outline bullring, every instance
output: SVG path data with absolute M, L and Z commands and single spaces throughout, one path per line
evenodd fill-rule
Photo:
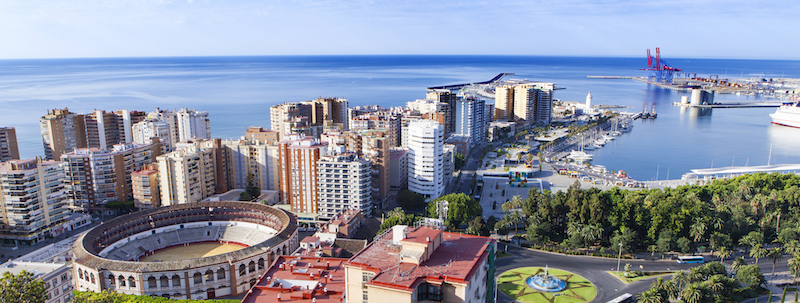
M 107 221 L 78 238 L 73 247 L 73 279 L 77 290 L 99 292 L 105 289 L 127 294 L 159 296 L 177 299 L 206 299 L 243 293 L 249 289 L 265 271 L 278 255 L 290 254 L 298 246 L 296 218 L 290 213 L 280 209 L 261 204 L 246 202 L 219 201 L 183 204 L 141 211 Z M 168 248 L 190 247 L 199 243 L 218 243 L 222 245 L 239 245 L 241 249 L 205 257 L 167 261 L 154 260 L 150 262 L 138 261 L 147 257 L 158 259 L 158 254 Z

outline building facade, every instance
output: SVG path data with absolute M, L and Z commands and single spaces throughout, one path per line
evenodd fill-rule
M 182 149 L 157 157 L 159 177 L 159 186 L 161 194 L 161 205 L 165 206 L 198 202 L 212 195 L 217 193 L 217 155 L 218 151 L 213 141 L 200 141 L 185 145 Z
M 225 150 L 225 159 L 227 166 L 226 178 L 229 183 L 229 188 L 246 189 L 249 177 L 262 190 L 279 190 L 279 185 L 278 178 L 279 174 L 278 167 L 279 156 L 278 151 L 278 146 L 274 144 L 265 144 L 264 141 L 253 139 L 246 139 L 242 140 L 222 140 L 222 145 Z M 272 134 L 277 136 L 277 132 Z
M 160 143 L 152 144 L 141 144 L 132 143 L 114 145 L 112 150 L 102 150 L 98 148 L 80 148 L 61 156 L 61 161 L 64 167 L 65 175 L 65 189 L 70 207 L 75 210 L 84 210 L 101 208 L 104 203 L 111 201 L 130 201 L 133 197 L 131 174 L 135 171 L 143 169 L 149 164 L 153 163 L 161 153 L 161 147 Z
M 141 170 L 136 171 L 131 174 L 131 180 L 134 204 L 137 209 L 147 209 L 161 206 L 159 176 L 157 163 L 153 163 Z
M 455 134 L 469 136 L 469 148 L 480 145 L 486 142 L 486 123 L 484 119 L 485 115 L 484 116 L 485 101 L 474 95 L 462 95 L 455 103 Z
M 339 213 L 347 209 L 357 210 L 365 214 L 370 215 L 372 211 L 371 162 L 359 157 L 354 153 L 341 154 L 321 157 L 317 163 L 318 167 L 318 199 L 320 218 L 324 220 L 331 220 Z
M 32 244 L 43 240 L 48 236 L 55 236 L 61 233 L 63 229 L 63 224 L 70 214 L 64 189 L 64 171 L 59 162 L 55 161 L 30 160 L 10 160 L 0 164 L 0 226 L 0 237 L 7 242 L 14 243 L 18 242 Z
M 409 137 L 408 148 L 409 152 L 408 179 L 408 189 L 413 192 L 420 194 L 428 198 L 435 198 L 443 195 L 445 188 L 444 180 L 443 151 L 444 133 L 443 126 L 434 121 L 428 120 L 421 120 L 409 123 Z
M 150 143 L 154 137 L 158 137 L 163 147 L 162 153 L 167 153 L 175 150 L 168 122 L 152 119 L 148 119 L 134 124 L 132 127 L 132 142 L 142 144 Z
M 284 203 L 289 204 L 292 212 L 297 213 L 319 214 L 318 203 L 318 161 L 325 153 L 327 145 L 312 137 L 306 137 L 302 135 L 292 134 L 286 136 L 284 140 L 279 142 L 279 160 L 278 169 L 280 174 L 279 179 L 279 185 Z
M 40 118 L 40 128 L 43 140 L 45 154 L 45 158 L 49 160 L 58 160 L 62 154 L 72 151 L 77 148 L 87 147 L 83 114 L 81 115 L 70 112 L 68 108 L 63 109 L 58 109 L 48 110 L 47 114 Z
M 16 132 L 14 127 L 0 127 L 0 162 L 2 162 L 14 159 L 19 159 L 19 153 Z

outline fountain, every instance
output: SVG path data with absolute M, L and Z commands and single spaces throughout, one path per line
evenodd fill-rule
M 546 266 L 543 273 L 538 274 L 527 278 L 525 283 L 530 287 L 539 291 L 552 292 L 557 292 L 561 291 L 566 288 L 566 283 L 563 281 L 549 274 L 549 268 Z

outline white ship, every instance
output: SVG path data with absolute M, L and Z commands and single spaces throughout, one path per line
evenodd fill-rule
M 572 150 L 568 156 L 566 157 L 573 160 L 577 162 L 587 162 L 592 160 L 593 156 L 593 155 L 580 151 Z
M 796 102 L 786 102 L 781 105 L 776 112 L 770 115 L 773 121 L 772 123 L 787 126 L 800 128 L 800 103 Z

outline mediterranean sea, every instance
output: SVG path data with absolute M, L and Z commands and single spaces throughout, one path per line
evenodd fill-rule
M 633 130 L 594 152 L 596 164 L 601 164 L 612 170 L 625 170 L 637 180 L 676 179 L 691 169 L 737 165 L 756 165 L 800 162 L 800 130 L 771 124 L 769 115 L 775 108 L 719 109 L 702 113 L 673 106 L 685 94 L 631 80 L 586 79 L 590 75 L 617 76 L 646 76 L 646 57 L 637 58 L 601 58 L 522 56 L 295 56 L 56 59 L 0 60 L 0 126 L 16 126 L 22 159 L 44 155 L 37 121 L 49 109 L 69 107 L 72 112 L 86 113 L 96 109 L 105 110 L 130 109 L 150 112 L 157 107 L 174 109 L 184 107 L 210 112 L 213 137 L 239 138 L 248 126 L 269 126 L 269 107 L 283 102 L 309 100 L 319 97 L 342 97 L 350 100 L 350 106 L 378 104 L 385 107 L 402 106 L 408 101 L 424 98 L 428 86 L 485 81 L 502 72 L 515 73 L 511 78 L 553 82 L 567 89 L 555 91 L 555 97 L 562 100 L 583 102 L 587 93 L 592 92 L 594 104 L 609 104 L 631 106 L 626 111 L 638 111 L 655 106 L 658 116 L 655 120 L 635 121 Z M 721 78 L 800 78 L 800 61 L 669 58 L 670 65 L 701 76 L 717 75 Z M 716 95 L 716 102 L 761 100 L 756 96 Z

